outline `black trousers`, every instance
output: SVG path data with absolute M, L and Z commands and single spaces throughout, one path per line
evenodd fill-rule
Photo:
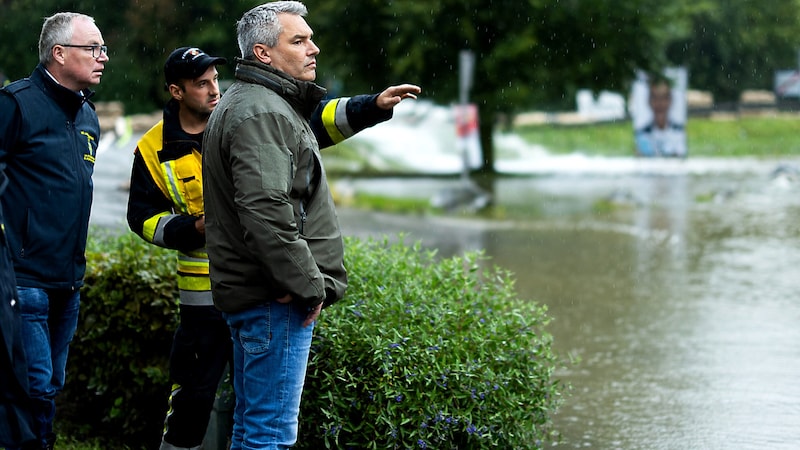
M 170 376 L 174 385 L 169 400 L 169 409 L 165 422 L 164 441 L 176 447 L 195 447 L 200 445 L 204 438 L 220 380 L 226 368 L 232 362 L 232 348 L 230 331 L 220 312 L 213 306 L 198 306 L 180 305 L 180 323 L 175 333 L 170 358 Z

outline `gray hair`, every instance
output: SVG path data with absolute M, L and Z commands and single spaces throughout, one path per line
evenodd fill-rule
M 53 61 L 52 50 L 55 45 L 64 44 L 69 44 L 72 38 L 73 32 L 73 21 L 77 19 L 86 20 L 94 23 L 94 18 L 83 14 L 70 12 L 60 12 L 46 18 L 42 27 L 38 45 L 39 57 L 39 62 L 45 66 Z
M 278 43 L 278 38 L 283 30 L 278 18 L 278 14 L 284 13 L 302 16 L 307 15 L 307 7 L 299 1 L 276 1 L 257 6 L 245 13 L 237 23 L 237 37 L 242 59 L 253 59 L 253 45 L 261 44 L 274 48 Z

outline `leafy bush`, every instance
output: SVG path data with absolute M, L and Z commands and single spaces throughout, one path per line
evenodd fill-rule
M 552 435 L 550 416 L 561 403 L 560 386 L 552 377 L 558 361 L 551 351 L 551 338 L 544 330 L 549 320 L 545 307 L 516 298 L 510 274 L 498 268 L 481 269 L 487 259 L 480 254 L 437 260 L 434 252 L 423 252 L 419 245 L 348 239 L 345 243 L 350 282 L 346 298 L 324 312 L 316 328 L 301 412 L 298 448 L 398 449 L 403 448 L 533 448 Z M 177 316 L 177 289 L 174 271 L 174 253 L 149 245 L 131 233 L 116 236 L 94 233 L 87 252 L 88 267 L 79 327 L 71 347 L 66 390 L 59 401 L 58 426 L 77 439 L 101 438 L 111 448 L 157 448 L 168 392 L 168 356 Z
M 560 386 L 552 377 L 559 362 L 551 350 L 551 336 L 543 330 L 549 321 L 545 307 L 516 298 L 510 273 L 498 268 L 480 269 L 486 258 L 478 253 L 436 261 L 434 252 L 422 252 L 420 245 L 356 240 L 347 240 L 347 265 L 351 280 L 345 300 L 325 310 L 317 326 L 301 408 L 299 448 L 405 449 L 410 448 L 456 449 L 500 448 L 507 449 L 540 447 L 543 441 L 554 436 L 550 417 L 561 403 Z
M 70 435 L 118 439 L 135 447 L 156 448 L 159 441 L 169 392 L 168 359 L 177 318 L 177 283 L 175 273 L 175 253 L 148 244 L 132 233 L 118 236 L 95 231 L 88 245 L 85 285 L 81 292 L 81 308 L 79 326 L 70 349 L 66 388 L 59 401 L 58 422 Z

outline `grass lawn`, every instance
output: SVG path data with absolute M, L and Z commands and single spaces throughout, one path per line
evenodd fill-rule
M 752 156 L 771 157 L 775 156 L 800 155 L 800 115 L 782 115 L 764 116 L 718 117 L 712 118 L 690 117 L 686 128 L 688 152 L 689 156 L 720 157 Z M 518 127 L 513 130 L 528 142 L 542 145 L 553 153 L 566 153 L 579 152 L 596 155 L 617 156 L 626 156 L 634 154 L 632 125 L 630 121 L 585 125 L 531 125 Z

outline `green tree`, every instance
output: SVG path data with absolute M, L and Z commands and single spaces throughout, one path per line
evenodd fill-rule
M 235 23 L 251 2 L 239 1 L 223 2 L 219 1 L 185 2 L 178 0 L 139 0 L 129 2 L 124 9 L 125 29 L 115 28 L 108 31 L 114 35 L 106 36 L 106 40 L 114 39 L 119 49 L 108 66 L 108 75 L 104 80 L 102 88 L 106 90 L 111 89 L 114 99 L 121 100 L 135 111 L 150 111 L 160 109 L 167 97 L 164 86 L 163 65 L 166 58 L 173 49 L 182 46 L 196 46 L 211 54 L 227 57 L 231 65 L 219 67 L 221 78 L 233 78 L 233 71 L 231 66 L 238 51 L 236 44 Z
M 4 18 L 0 26 L 0 67 L 11 80 L 27 76 L 38 62 L 37 44 L 44 17 L 60 11 L 75 11 L 93 16 L 102 32 L 109 49 L 110 60 L 106 67 L 102 83 L 92 89 L 96 91 L 95 101 L 122 101 L 127 113 L 148 112 L 161 108 L 166 98 L 163 83 L 163 62 L 172 49 L 186 45 L 198 46 L 210 53 L 232 58 L 238 55 L 235 32 L 235 23 L 244 11 L 258 3 L 242 0 L 227 1 L 213 0 L 188 4 L 177 0 L 130 0 L 112 3 L 96 0 L 69 1 L 47 0 L 8 0 L 0 3 L 0 17 Z M 222 77 L 232 77 L 232 70 L 223 66 L 220 70 Z
M 694 1 L 683 0 L 685 30 L 668 43 L 666 53 L 670 63 L 687 66 L 690 72 L 690 84 L 695 88 L 711 91 L 718 102 L 737 101 L 740 93 L 746 89 L 771 89 L 775 70 L 796 68 L 799 40 L 796 35 L 798 22 L 800 18 L 800 1 L 768 0 L 764 1 L 742 0 L 721 1 L 717 0 Z
M 67 11 L 80 12 L 95 17 L 113 56 L 118 49 L 117 35 L 122 34 L 126 24 L 123 17 L 108 7 L 106 3 L 95 0 L 63 1 L 54 0 L 5 0 L 0 3 L 0 53 L 0 67 L 10 80 L 15 80 L 29 75 L 38 62 L 38 40 L 44 18 L 58 12 Z M 102 83 L 97 89 L 99 98 L 106 101 L 105 90 Z M 104 83 L 109 79 L 105 76 Z
M 533 107 L 573 105 L 574 93 L 580 88 L 605 89 L 624 89 L 637 67 L 648 67 L 663 54 L 658 50 L 656 29 L 666 9 L 654 0 L 618 1 L 610 0 L 564 0 L 557 2 L 546 0 L 443 0 L 424 2 L 371 0 L 348 4 L 320 0 L 308 2 L 311 12 L 309 19 L 322 49 L 320 71 L 323 79 L 338 80 L 349 88 L 375 90 L 390 82 L 408 81 L 422 84 L 426 95 L 441 103 L 456 102 L 458 98 L 459 50 L 472 50 L 476 57 L 476 67 L 470 101 L 478 103 L 485 172 L 493 170 L 494 156 L 491 135 L 498 121 Z

